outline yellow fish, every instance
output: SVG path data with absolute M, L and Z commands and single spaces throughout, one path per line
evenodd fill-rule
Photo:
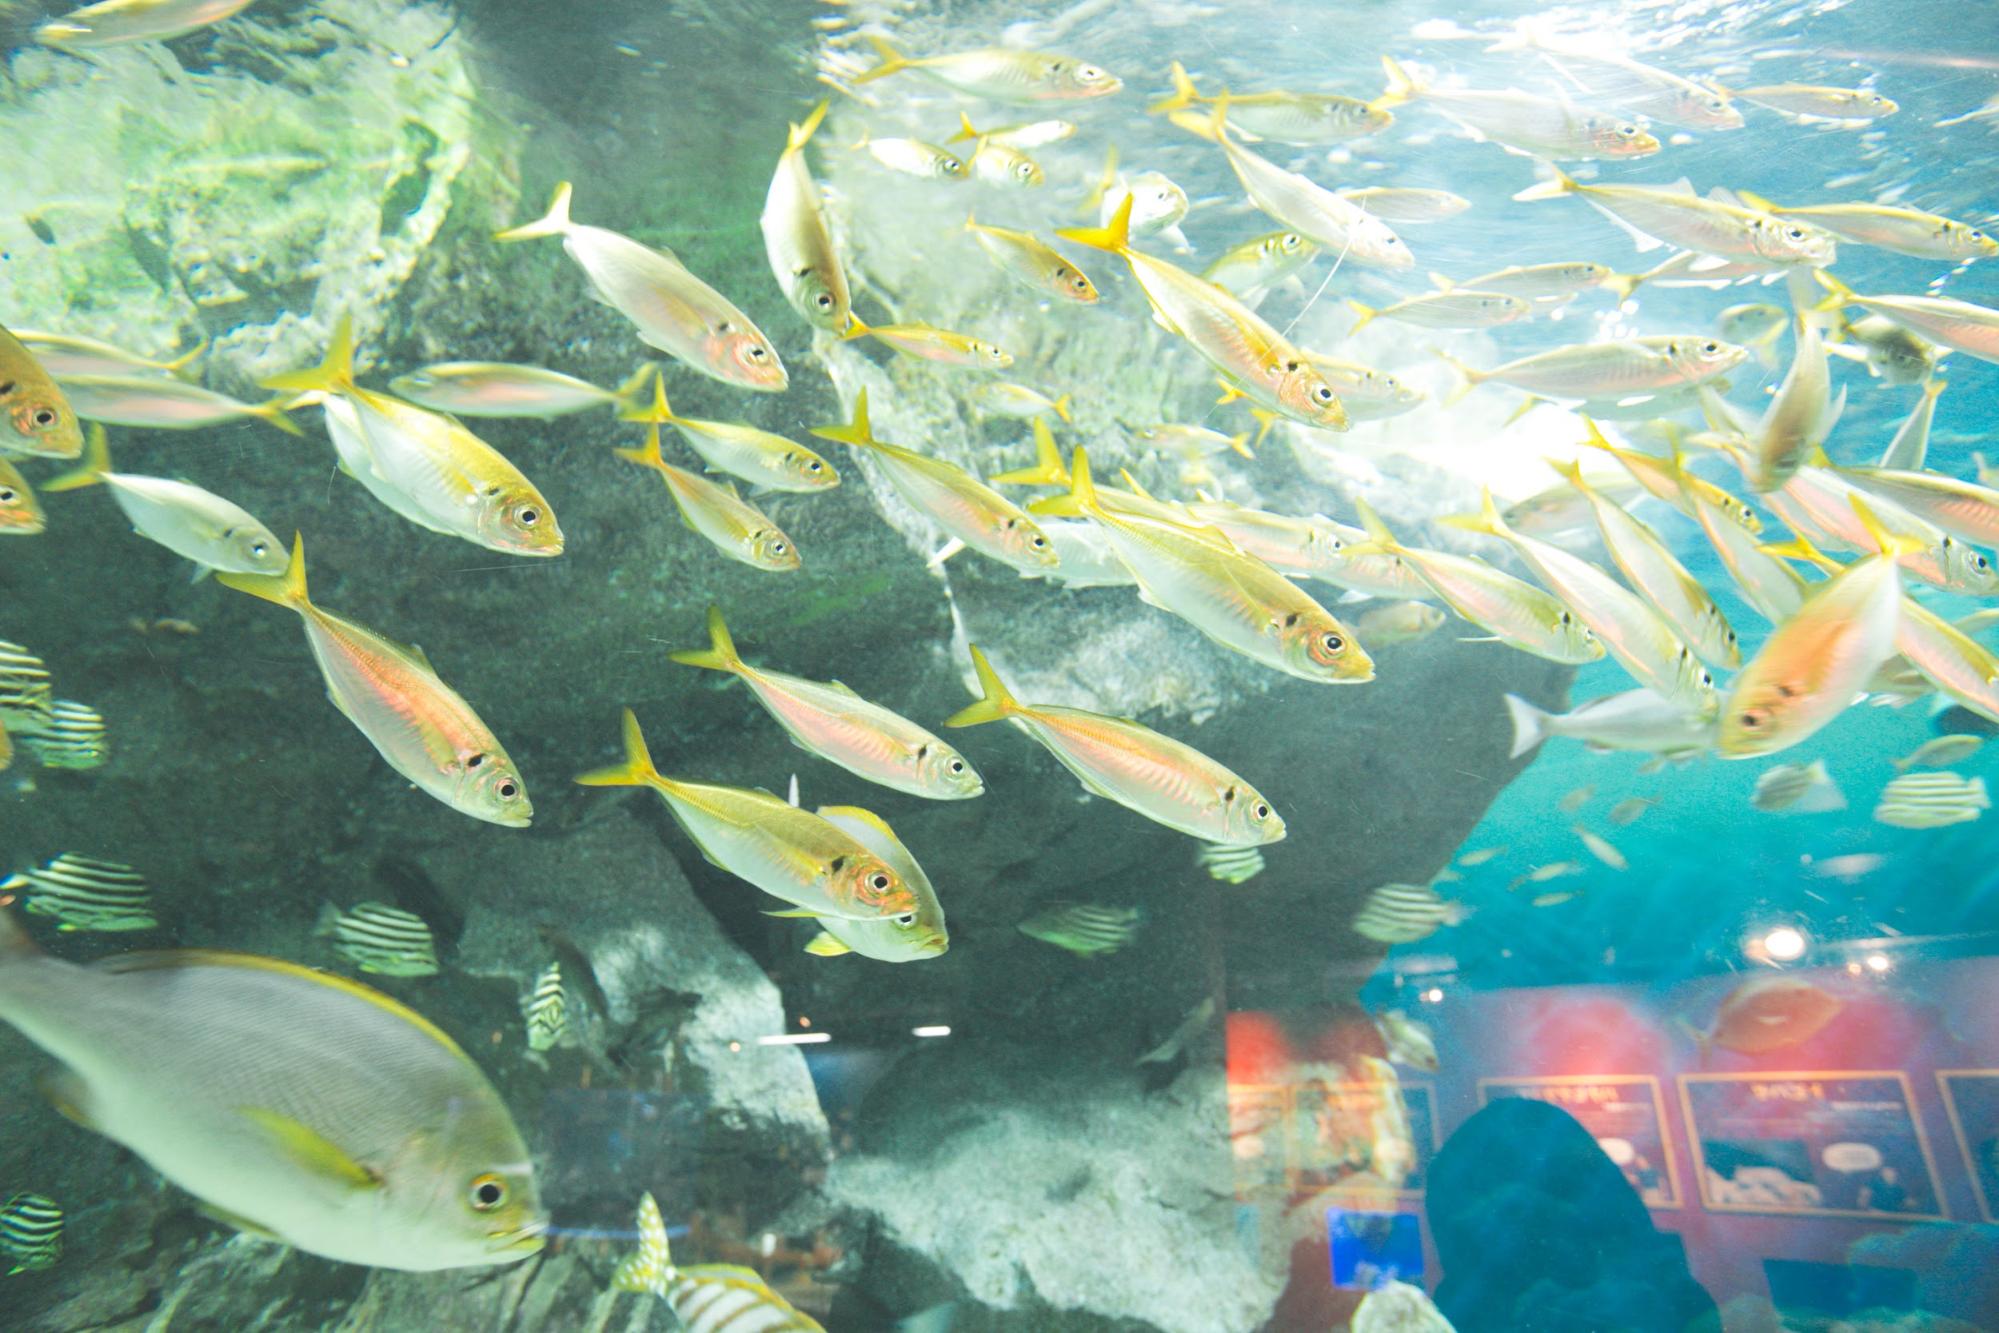
M 646 443 L 641 448 L 613 450 L 618 457 L 654 470 L 661 476 L 686 525 L 732 559 L 770 572 L 788 572 L 800 568 L 801 558 L 790 538 L 760 510 L 743 500 L 732 485 L 711 481 L 699 474 L 666 463 L 661 452 L 658 423 L 649 425 Z
M 841 337 L 845 340 L 873 337 L 899 352 L 920 359 L 953 367 L 1000 371 L 1013 364 L 1012 355 L 993 343 L 925 324 L 896 324 L 876 327 L 865 324 L 855 313 Z
M 871 453 L 892 486 L 903 499 L 965 547 L 1016 569 L 1025 577 L 1041 576 L 1053 570 L 1059 561 L 1045 534 L 1019 507 L 968 472 L 951 463 L 880 441 L 872 435 L 866 390 L 857 395 L 852 423 L 814 428 L 812 434 Z
M 35 41 L 60 49 L 93 49 L 138 42 L 168 40 L 220 22 L 246 8 L 254 0 L 100 0 L 40 26 L 34 33 Z
M 1096 494 L 1085 449 L 1077 447 L 1072 465 L 1070 494 L 1037 502 L 1034 511 L 1086 517 L 1096 523 L 1138 583 L 1142 599 L 1187 621 L 1217 643 L 1291 675 L 1323 684 L 1359 684 L 1374 679 L 1373 663 L 1346 626 L 1289 579 L 1238 548 L 1216 529 L 1185 526 L 1108 508 Z
M 1394 123 L 1392 112 L 1359 99 L 1336 94 L 1306 94 L 1277 90 L 1228 95 L 1229 129 L 1249 139 L 1268 139 L 1299 146 L 1334 143 L 1379 131 Z M 1203 96 L 1180 62 L 1174 61 L 1169 70 L 1175 93 L 1147 107 L 1148 115 L 1171 115 L 1216 102 L 1217 98 Z M 1175 115 L 1175 123 L 1193 127 Z
M 45 530 L 45 517 L 36 495 L 22 476 L 4 456 L 0 454 L 0 535 L 37 535 Z
M 1058 236 L 1124 257 L 1162 326 L 1181 337 L 1256 402 L 1304 424 L 1322 429 L 1341 430 L 1347 427 L 1347 415 L 1336 392 L 1303 352 L 1229 292 L 1173 265 L 1133 249 L 1130 243 L 1131 196 L 1127 197 L 1107 227 L 1058 230 Z
M 654 788 L 682 828 L 712 864 L 801 909 L 776 914 L 788 916 L 839 916 L 863 920 L 916 914 L 917 897 L 887 863 L 846 832 L 817 815 L 791 805 L 768 792 L 678 780 L 662 776 L 654 766 L 634 713 L 623 711 L 624 763 L 578 775 L 576 782 L 588 786 L 644 786 Z
M 396 510 L 430 528 L 499 552 L 547 558 L 561 554 L 564 540 L 551 508 L 531 482 L 500 453 L 453 419 L 356 385 L 353 369 L 354 347 L 350 317 L 341 316 L 322 364 L 314 369 L 283 374 L 266 381 L 268 388 L 336 396 L 350 406 L 362 430 L 348 443 L 362 446 L 349 468 L 365 463 L 373 478 L 407 502 Z
M 1575 193 L 1631 233 L 1641 252 L 1664 244 L 1696 252 L 1704 257 L 1689 266 L 1695 275 L 1735 260 L 1762 269 L 1793 267 L 1828 268 L 1836 258 L 1836 238 L 1826 230 L 1750 206 L 1725 190 L 1701 197 L 1684 180 L 1671 187 L 1581 183 L 1557 168 L 1554 180 L 1534 185 L 1512 196 L 1519 201 L 1537 201 Z
M 990 185 L 1008 188 L 1028 188 L 1041 186 L 1046 180 L 1044 169 L 1016 145 L 999 141 L 974 127 L 968 117 L 960 113 L 961 130 L 951 137 L 951 142 L 972 141 L 969 165 L 974 177 Z
M 1057 705 L 1025 705 L 1012 696 L 980 649 L 974 644 L 970 650 L 983 698 L 946 720 L 946 727 L 968 727 L 1006 719 L 1043 746 L 1090 791 L 1168 827 L 1222 846 L 1256 846 L 1282 840 L 1286 825 L 1263 796 L 1233 772 L 1193 747 L 1130 720 Z
M 847 281 L 824 212 L 821 192 L 810 171 L 803 152 L 827 112 L 828 102 L 821 100 L 802 125 L 793 124 L 766 197 L 760 225 L 771 270 L 795 310 L 812 325 L 835 333 L 846 329 L 851 303 Z
M 474 818 L 511 827 L 528 827 L 533 810 L 518 772 L 497 739 L 470 705 L 440 679 L 420 649 L 401 646 L 350 620 L 319 608 L 309 599 L 302 539 L 296 537 L 289 563 L 282 575 L 218 572 L 217 582 L 295 611 L 302 617 L 308 644 L 326 682 L 329 701 L 370 741 L 391 767 L 429 795 Z
M 787 438 L 743 424 L 687 418 L 675 415 L 667 398 L 662 377 L 655 380 L 655 398 L 650 411 L 623 414 L 628 419 L 672 425 L 710 469 L 740 478 L 759 488 L 787 492 L 815 492 L 838 486 L 840 477 L 831 464 L 810 449 Z
M 77 416 L 59 387 L 33 353 L 11 333 L 0 326 L 0 451 L 73 459 L 81 453 L 84 438 Z
M 917 71 L 960 92 L 997 101 L 1022 102 L 1077 100 L 1112 95 L 1123 86 L 1119 78 L 1096 66 L 1063 55 L 996 47 L 925 57 L 909 57 L 881 37 L 864 33 L 882 62 L 853 80 L 854 84 L 863 84 L 907 70 Z
M 1090 279 L 1077 267 L 1031 233 L 977 223 L 974 216 L 968 215 L 965 226 L 986 254 L 1010 276 L 1023 285 L 1043 296 L 1051 295 L 1081 303 L 1095 303 L 1099 294 Z
M 1865 121 L 1895 114 L 1900 108 L 1895 101 L 1872 91 L 1799 84 L 1781 84 L 1721 90 L 1731 96 L 1794 117 L 1821 119 Z

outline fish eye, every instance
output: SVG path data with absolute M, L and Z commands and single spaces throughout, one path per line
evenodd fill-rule
M 483 752 L 471 755 L 466 761 L 465 765 L 467 769 L 475 769 L 483 765 L 487 757 Z
M 806 462 L 805 469 L 808 473 L 816 474 L 824 470 L 823 462 L 816 457 Z
M 1314 391 L 1313 398 L 1320 403 L 1331 403 L 1335 396 L 1332 390 L 1325 385 L 1321 385 Z
M 1091 65 L 1082 65 L 1076 70 L 1077 77 L 1081 80 L 1087 82 L 1098 81 L 1104 77 L 1104 71 Z
M 1700 674 L 1700 684 L 1704 687 L 1708 687 L 1713 685 L 1713 679 L 1712 674 L 1704 670 Z
M 1616 126 L 1615 131 L 1620 137 L 1629 138 L 1635 138 L 1640 131 L 1636 125 L 1628 123 L 1622 123 Z
M 0 488 L 0 503 L 10 503 L 17 499 L 17 494 L 12 488 Z
M 1088 290 L 1090 285 L 1087 279 L 1081 274 L 1077 273 L 1072 280 L 1071 284 L 1076 290 L 1081 291 Z
M 1573 615 L 1567 610 L 1563 610 L 1559 616 L 1559 623 L 1565 626 L 1573 625 Z
M 1037 533 L 1030 538 L 1030 546 L 1036 550 L 1041 550 L 1046 548 L 1048 544 L 1044 536 Z
M 52 409 L 45 406 L 35 410 L 31 418 L 34 425 L 43 428 L 49 428 L 57 423 L 57 413 Z
M 1035 172 L 1035 168 L 1033 164 L 1028 162 L 1022 162 L 1016 166 L 1015 173 L 1024 179 L 1031 178 Z
M 885 873 L 878 871 L 868 877 L 867 884 L 877 892 L 885 892 L 889 889 L 891 881 Z
M 893 918 L 895 924 L 906 927 L 915 924 L 916 917 L 914 913 L 904 913 L 898 915 Z
M 771 542 L 770 547 L 771 554 L 780 556 L 786 553 L 788 546 L 786 542 L 782 539 L 778 539 Z
M 531 528 L 537 525 L 541 520 L 541 511 L 531 504 L 520 506 L 516 511 L 514 517 L 517 524 L 525 528 Z
M 751 360 L 759 363 L 767 359 L 768 353 L 761 345 L 751 344 L 747 350 L 746 354 Z
M 835 302 L 829 293 L 821 292 L 815 297 L 815 304 L 823 311 L 829 311 L 834 308 Z
M 1982 242 L 1985 238 L 1981 231 L 1975 229 L 1969 232 L 1969 239 L 1976 242 Z
M 1706 99 L 1705 104 L 1708 109 L 1718 112 L 1726 111 L 1728 107 L 1726 100 L 1717 96 Z
M 1252 813 L 1254 818 L 1258 820 L 1263 820 L 1268 818 L 1271 813 L 1270 807 L 1266 803 L 1258 802 L 1253 806 Z
M 260 539 L 252 542 L 249 548 L 251 554 L 257 556 L 263 556 L 269 551 L 269 545 Z M 11 499 L 13 493 L 9 492 L 0 496 L 0 499 Z
M 1764 720 L 1764 716 L 1761 711 L 1751 710 L 1740 714 L 1738 718 L 1739 725 L 1746 730 L 1756 730 L 1761 726 Z
M 1342 636 L 1332 633 L 1327 633 L 1322 638 L 1321 642 L 1324 649 L 1328 654 L 1337 654 L 1343 651 L 1346 645 Z
M 475 1178 L 471 1183 L 469 1198 L 472 1207 L 478 1212 L 490 1212 L 506 1202 L 508 1191 L 504 1180 L 496 1174 L 486 1173 Z
M 953 774 L 961 774 L 965 769 L 965 763 L 960 759 L 952 759 L 947 766 L 949 771 Z
M 519 786 L 513 781 L 509 779 L 499 783 L 495 789 L 498 796 L 504 800 L 511 800 L 519 794 Z
M 1711 340 L 1703 343 L 1700 349 L 1703 353 L 1711 355 L 1720 353 L 1721 348 L 1719 343 Z
M 1806 234 L 1802 229 L 1794 226 L 1786 229 L 1785 234 L 1787 238 L 1795 241 L 1804 239 Z

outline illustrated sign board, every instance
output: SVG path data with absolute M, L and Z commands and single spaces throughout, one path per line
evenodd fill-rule
M 1999 1223 L 1999 1069 L 1937 1070 L 1936 1077 L 1966 1169 L 1972 1182 L 1984 1222 Z
M 1347 1188 L 1364 1193 L 1385 1193 L 1404 1198 L 1420 1197 L 1428 1166 L 1438 1147 L 1434 1087 L 1424 1083 L 1364 1082 L 1309 1079 L 1278 1085 L 1229 1085 L 1231 1143 L 1239 1198 L 1281 1190 L 1293 1196 Z
M 1933 1220 L 1944 1217 L 1933 1161 L 1915 1109 L 1907 1077 L 1899 1071 L 1787 1071 L 1679 1075 L 1679 1088 L 1695 1156 L 1696 1177 L 1704 1206 L 1711 1211 Z
M 1648 1207 L 1677 1208 L 1682 1204 L 1671 1140 L 1666 1131 L 1663 1094 L 1658 1079 L 1647 1075 L 1594 1075 L 1480 1079 L 1478 1087 L 1481 1106 L 1506 1097 L 1546 1101 L 1570 1113 L 1589 1131 Z

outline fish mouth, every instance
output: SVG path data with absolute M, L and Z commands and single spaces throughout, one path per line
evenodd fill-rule
M 540 1217 L 515 1229 L 492 1232 L 489 1236 L 489 1249 L 496 1253 L 525 1255 L 540 1251 L 547 1243 L 547 1231 L 550 1225 L 548 1217 Z
M 946 953 L 949 947 L 948 938 L 942 935 L 935 935 L 924 941 L 920 948 L 923 953 L 930 956 L 940 956 Z

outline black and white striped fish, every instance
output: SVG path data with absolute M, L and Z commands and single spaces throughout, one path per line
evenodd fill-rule
M 71 700 L 55 700 L 45 716 L 18 725 L 10 723 L 9 727 L 24 748 L 32 752 L 44 767 L 86 771 L 102 766 L 108 757 L 108 738 L 103 717 L 91 707 Z
M 1763 812 L 1800 814 L 1826 812 L 1845 808 L 1846 801 L 1830 774 L 1825 761 L 1821 759 L 1808 765 L 1788 764 L 1775 765 L 1759 775 L 1750 799 L 1752 807 Z
M 1136 907 L 1122 908 L 1093 903 L 1064 902 L 1055 902 L 1020 923 L 1017 928 L 1023 933 L 1084 957 L 1115 952 L 1127 945 L 1138 928 L 1143 913 Z
M 18 722 L 46 717 L 53 701 L 51 677 L 44 663 L 22 646 L 0 639 L 0 722 Z
M 555 1046 L 567 1030 L 567 1001 L 561 977 L 560 962 L 554 962 L 540 974 L 522 1004 L 529 1049 L 533 1051 L 545 1051 Z
M 21 1192 L 10 1197 L 0 1208 L 0 1250 L 12 1263 L 7 1276 L 51 1267 L 59 1260 L 62 1248 L 63 1211 L 55 1201 L 40 1194 Z
M 1890 782 L 1883 790 L 1873 816 L 1876 821 L 1896 827 L 1915 829 L 1928 829 L 1977 820 L 1990 804 L 1983 778 L 1966 778 L 1953 772 L 1923 771 L 1906 773 Z
M 153 929 L 158 923 L 151 913 L 151 894 L 144 877 L 126 865 L 63 853 L 42 867 L 14 875 L 0 884 L 0 893 L 18 893 L 28 914 L 55 918 L 61 931 L 125 931 Z
M 1389 883 L 1376 888 L 1352 922 L 1353 929 L 1364 937 L 1386 944 L 1410 943 L 1426 938 L 1441 926 L 1458 924 L 1470 915 L 1470 909 L 1463 904 L 1444 900 L 1428 885 Z
M 1265 857 L 1258 846 L 1227 846 L 1202 842 L 1196 853 L 1196 859 L 1213 879 L 1231 884 L 1242 884 L 1265 869 Z
M 418 977 L 438 975 L 439 969 L 432 932 L 423 919 L 409 912 L 374 901 L 364 902 L 345 912 L 330 904 L 322 909 L 314 934 L 332 939 L 335 954 L 365 972 L 394 977 Z
M 704 1265 L 683 1269 L 673 1265 L 664 1222 L 654 1198 L 648 1193 L 642 1199 L 638 1216 L 639 1249 L 621 1263 L 612 1280 L 614 1289 L 630 1292 L 650 1292 L 665 1300 L 688 1333 L 823 1333 L 823 1325 L 798 1310 L 777 1293 L 752 1269 L 731 1265 Z

